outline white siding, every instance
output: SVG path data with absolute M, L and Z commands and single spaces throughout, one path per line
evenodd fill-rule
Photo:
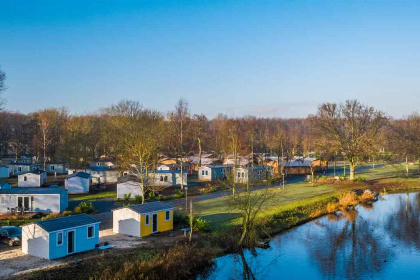
M 138 182 L 131 181 L 127 181 L 127 182 L 117 184 L 117 198 L 122 199 L 124 198 L 124 194 L 128 194 L 131 193 L 131 198 L 133 198 L 136 196 L 142 196 L 142 184 Z
M 36 224 L 31 224 L 26 226 L 22 226 L 22 251 L 23 253 L 47 259 L 49 259 L 49 234 Z
M 38 212 L 43 212 L 47 213 L 54 212 L 60 212 L 64 211 L 67 206 L 63 203 L 61 209 L 60 204 L 60 194 L 0 194 L 0 213 L 10 212 L 10 208 L 16 208 L 18 199 L 19 196 L 24 197 L 30 197 L 30 201 L 33 197 L 32 207 L 31 211 Z M 2 201 L 1 197 L 4 197 L 4 204 L 1 203 Z M 67 200 L 65 197 L 63 199 Z
M 123 209 L 118 209 L 113 211 L 113 232 L 128 235 L 140 237 L 140 214 L 128 208 L 121 208 Z
M 43 185 L 45 181 L 44 178 L 44 173 L 39 175 L 39 174 L 28 173 L 26 174 L 22 174 L 18 176 L 18 187 L 39 187 Z M 26 176 L 26 180 L 25 182 L 25 178 Z
M 90 192 L 89 191 L 90 183 L 90 179 L 76 176 L 75 177 L 67 178 L 65 181 L 65 187 L 68 191 L 69 194 L 86 193 Z
M 211 181 L 212 179 L 212 172 L 211 168 L 206 166 L 201 166 L 203 167 L 199 167 L 198 172 L 198 179 L 204 181 Z

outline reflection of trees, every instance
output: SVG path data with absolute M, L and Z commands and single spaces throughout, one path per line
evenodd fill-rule
M 341 220 L 337 222 L 327 223 L 323 227 L 319 236 L 311 236 L 305 244 L 310 248 L 309 252 L 311 257 L 315 260 L 320 267 L 321 272 L 325 275 L 331 277 L 344 277 L 353 279 L 362 278 L 362 275 L 380 271 L 384 265 L 384 261 L 391 255 L 391 251 L 381 242 L 381 238 L 375 235 L 373 230 L 375 226 L 362 218 L 357 218 L 358 214 L 357 210 L 342 212 L 340 216 Z M 311 242 L 311 240 L 324 240 L 324 242 Z M 337 218 L 330 217 L 329 220 L 337 220 Z
M 420 247 L 420 219 L 419 215 L 420 205 L 420 194 L 416 193 L 408 194 L 408 192 L 405 196 L 401 196 L 398 202 L 397 208 L 395 215 L 389 215 L 385 223 L 385 227 L 386 231 L 390 234 L 391 239 L 395 239 L 402 242 L 407 246 L 415 246 L 418 250 Z

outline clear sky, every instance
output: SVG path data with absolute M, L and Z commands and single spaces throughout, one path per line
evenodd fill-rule
M 73 113 L 86 113 L 117 102 L 122 99 L 138 100 L 146 107 L 167 111 L 173 108 L 177 100 L 182 97 L 189 101 L 192 113 L 206 113 L 210 118 L 221 112 L 235 117 L 249 114 L 272 117 L 304 117 L 309 113 L 314 113 L 318 104 L 327 101 L 339 101 L 355 98 L 397 117 L 404 116 L 420 108 L 420 1 L 406 1 L 219 1 L 215 0 L 161 1 L 65 1 L 61 0 L 43 1 L 0 0 L 0 66 L 7 75 L 7 109 L 27 113 L 41 108 L 65 106 Z

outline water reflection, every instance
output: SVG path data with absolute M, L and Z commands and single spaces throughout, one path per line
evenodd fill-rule
M 417 278 L 420 271 L 418 264 L 420 260 L 420 196 L 417 192 L 408 194 L 400 194 L 388 195 L 373 205 L 360 205 L 354 210 L 324 217 L 278 236 L 271 243 L 271 248 L 266 250 L 258 249 L 252 252 L 247 250 L 237 255 L 229 255 L 217 259 L 216 268 L 209 278 L 214 279 L 358 279 L 394 279 Z

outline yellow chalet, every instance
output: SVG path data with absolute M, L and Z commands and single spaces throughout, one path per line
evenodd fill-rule
M 113 232 L 132 236 L 143 237 L 155 233 L 172 230 L 173 228 L 173 207 L 166 203 L 159 201 L 147 203 L 139 205 L 135 205 L 113 210 Z

